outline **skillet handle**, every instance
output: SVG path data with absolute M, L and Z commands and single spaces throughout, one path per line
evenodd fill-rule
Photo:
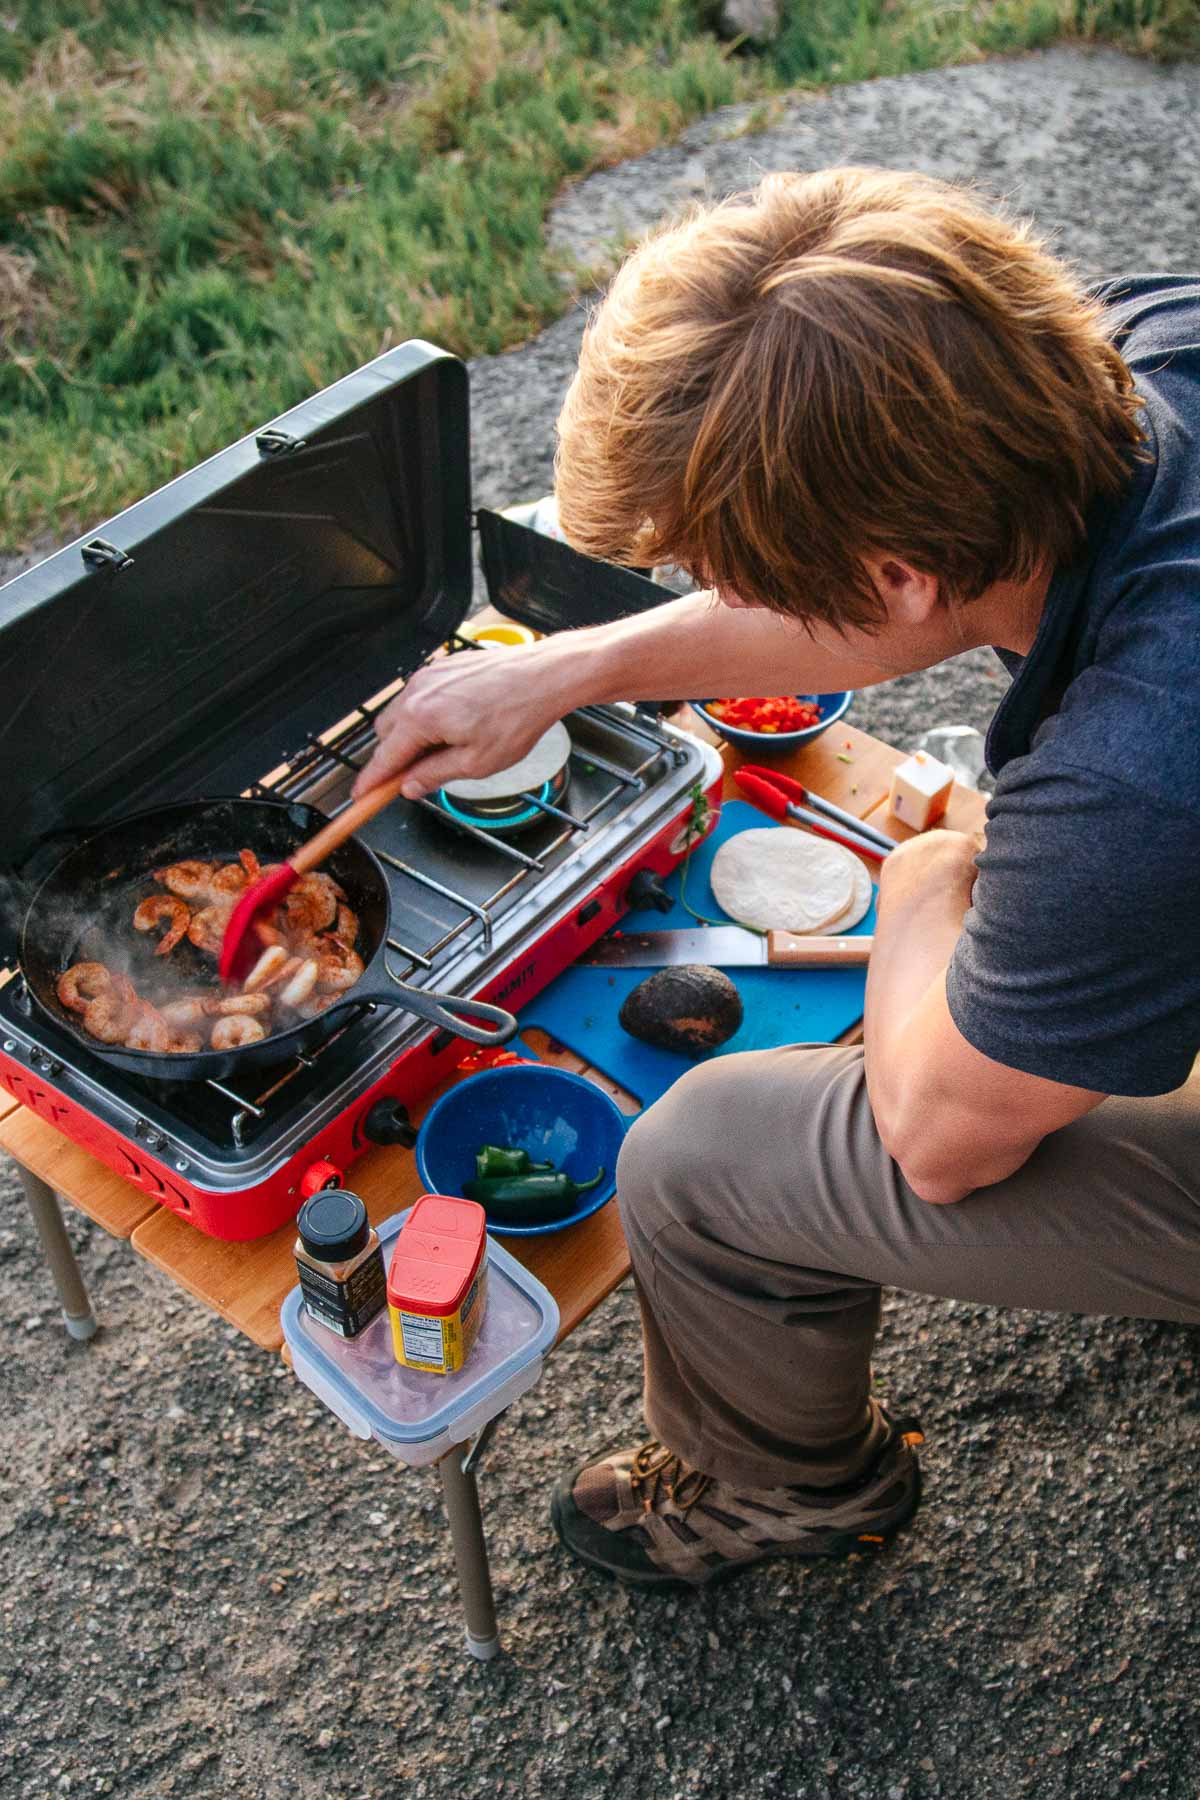
M 360 986 L 347 993 L 347 1002 L 369 1001 L 406 1010 L 475 1044 L 492 1047 L 506 1043 L 518 1030 L 518 1022 L 514 1015 L 503 1008 L 478 999 L 429 992 L 398 981 L 392 981 L 387 988 L 376 987 L 367 992 Z M 494 1022 L 495 1030 L 471 1022 L 472 1018 Z

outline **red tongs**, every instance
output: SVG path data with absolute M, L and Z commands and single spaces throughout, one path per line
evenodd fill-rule
M 746 797 L 762 810 L 778 820 L 793 819 L 820 835 L 879 862 L 897 845 L 897 841 L 813 792 L 791 777 L 766 767 L 747 765 L 733 771 L 734 782 Z

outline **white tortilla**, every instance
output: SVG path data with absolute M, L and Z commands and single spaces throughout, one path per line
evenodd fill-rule
M 819 930 L 821 935 L 837 935 L 850 930 L 864 918 L 870 907 L 873 895 L 873 882 L 865 865 L 856 857 L 851 857 L 854 867 L 854 890 L 850 905 L 846 912 Z
M 571 750 L 571 739 L 566 727 L 559 721 L 550 727 L 519 762 L 482 778 L 457 780 L 447 783 L 444 791 L 452 798 L 473 801 L 503 800 L 527 791 L 536 793 L 564 767 Z
M 743 831 L 722 844 L 714 858 L 710 878 L 713 895 L 723 910 L 736 921 L 763 930 L 818 932 L 847 913 L 856 894 L 855 857 L 839 846 L 799 830 L 766 828 Z

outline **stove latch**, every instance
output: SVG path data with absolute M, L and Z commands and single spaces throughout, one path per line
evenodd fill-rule
M 117 573 L 132 565 L 134 559 L 126 552 L 104 539 L 95 537 L 81 548 L 81 557 L 89 568 Z
M 300 439 L 278 428 L 269 427 L 256 434 L 255 444 L 261 456 L 270 458 L 294 453 L 306 447 L 306 440 Z

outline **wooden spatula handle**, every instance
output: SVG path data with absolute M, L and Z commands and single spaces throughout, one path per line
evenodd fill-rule
M 405 770 L 352 802 L 334 819 L 298 850 L 289 860 L 297 874 L 303 874 L 317 867 L 341 844 L 400 795 L 403 782 L 409 772 Z
M 769 965 L 819 968 L 862 966 L 868 962 L 873 942 L 872 935 L 850 936 L 812 936 L 775 930 L 767 933 L 768 959 Z

